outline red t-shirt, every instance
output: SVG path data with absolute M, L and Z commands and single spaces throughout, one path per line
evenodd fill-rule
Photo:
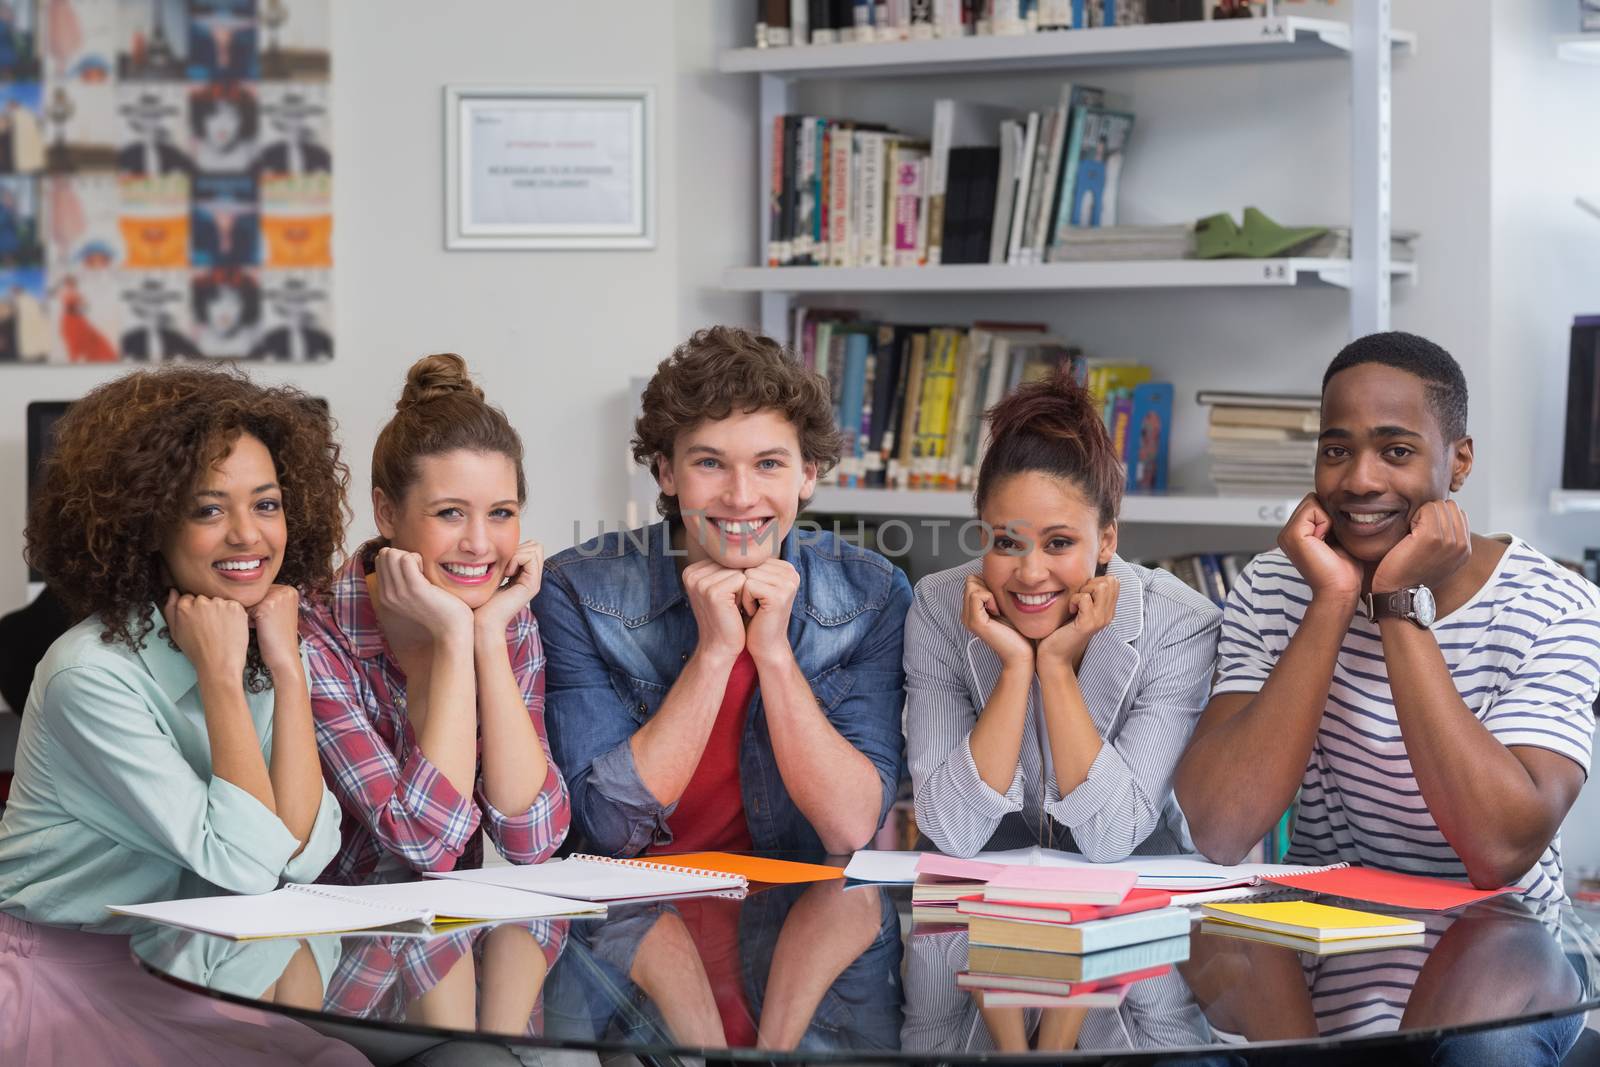
M 669 849 L 674 852 L 723 851 L 750 851 L 753 847 L 743 808 L 739 767 L 739 754 L 748 708 L 757 683 L 757 671 L 748 649 L 740 654 L 732 668 L 718 715 L 699 762 L 668 823 L 674 837 Z

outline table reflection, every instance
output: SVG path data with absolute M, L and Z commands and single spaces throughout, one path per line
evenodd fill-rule
M 1422 944 L 1352 953 L 1315 955 L 1226 934 L 1204 924 L 1192 935 L 1190 959 L 1179 968 L 1219 1036 L 1238 1042 L 1346 1038 L 1391 1032 L 1457 1029 L 1507 1019 L 1563 1012 L 1594 996 L 1595 933 L 1576 913 L 1548 907 L 1536 910 L 1519 898 L 1499 898 L 1453 913 L 1409 913 L 1425 926 Z M 1568 1014 L 1515 1027 L 1451 1036 L 1436 1044 L 1435 1063 L 1558 1063 L 1583 1026 L 1582 1014 Z
M 385 935 L 349 939 L 327 991 L 325 1010 L 340 1017 L 412 1023 L 435 1028 L 507 1036 L 538 1037 L 542 1032 L 543 989 L 548 972 L 562 952 L 568 936 L 569 922 L 545 920 L 527 923 L 480 926 L 436 934 L 431 938 Z
M 367 1064 L 367 1060 L 348 1045 L 325 1036 L 290 1018 L 181 990 L 133 965 L 130 952 L 135 951 L 175 978 L 267 1004 L 317 1011 L 323 1004 L 325 980 L 337 962 L 337 942 L 316 947 L 300 940 L 233 942 L 165 928 L 148 928 L 133 936 L 98 934 L 31 924 L 0 913 L 0 1062 L 10 1067 L 111 1063 L 165 1067 L 177 1063 L 226 1063 L 233 1067 L 272 1067 L 289 1062 L 314 1067 Z
M 551 1035 L 578 1040 L 621 1040 L 630 1043 L 704 1048 L 753 1047 L 771 1050 L 891 1050 L 896 1049 L 901 1012 L 899 924 L 891 899 L 875 886 L 847 889 L 842 881 L 765 888 L 741 900 L 710 896 L 648 905 L 614 906 L 604 923 L 580 925 L 574 932 L 575 946 L 552 975 L 547 1011 Z

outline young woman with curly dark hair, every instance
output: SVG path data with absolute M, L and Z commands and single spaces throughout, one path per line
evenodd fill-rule
M 0 911 L 25 920 L 89 927 L 106 921 L 105 905 L 172 899 L 215 891 L 263 892 L 287 881 L 313 882 L 339 845 L 339 806 L 322 781 L 297 633 L 300 598 L 323 594 L 342 538 L 348 477 L 324 406 L 295 389 L 258 387 L 237 372 L 189 367 L 134 373 L 91 391 L 60 421 L 26 531 L 27 557 L 82 621 L 55 642 L 36 673 L 19 744 L 14 785 L 0 830 Z
M 362 546 L 339 574 L 331 597 L 305 618 L 304 631 L 321 759 L 345 812 L 342 850 L 323 876 L 329 882 L 367 881 L 372 875 L 480 867 L 480 825 L 506 859 L 519 864 L 542 862 L 563 842 L 569 825 L 568 793 L 544 738 L 544 654 L 529 603 L 539 586 L 543 553 L 539 543 L 520 539 L 521 508 L 526 496 L 522 442 L 501 411 L 487 403 L 458 355 L 436 353 L 412 366 L 394 415 L 380 433 L 373 452 L 373 504 L 380 537 Z

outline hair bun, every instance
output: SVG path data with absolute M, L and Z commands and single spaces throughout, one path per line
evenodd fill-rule
M 410 368 L 402 394 L 396 405 L 397 412 L 458 393 L 465 393 L 479 400 L 484 400 L 484 391 L 472 382 L 464 359 L 455 353 L 440 353 L 426 356 L 416 361 Z

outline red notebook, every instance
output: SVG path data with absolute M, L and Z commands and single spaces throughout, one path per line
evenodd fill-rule
M 1481 891 L 1468 883 L 1434 877 L 1411 875 L 1362 867 L 1341 867 L 1310 874 L 1276 876 L 1265 879 L 1273 883 L 1316 893 L 1411 910 L 1447 911 L 1512 891 L 1512 886 Z
M 1111 905 L 1030 903 L 1012 903 L 987 900 L 979 896 L 965 897 L 957 901 L 957 910 L 959 914 L 1012 919 L 1023 919 L 1067 925 L 1171 906 L 1172 895 L 1162 890 L 1134 889 L 1120 903 Z

